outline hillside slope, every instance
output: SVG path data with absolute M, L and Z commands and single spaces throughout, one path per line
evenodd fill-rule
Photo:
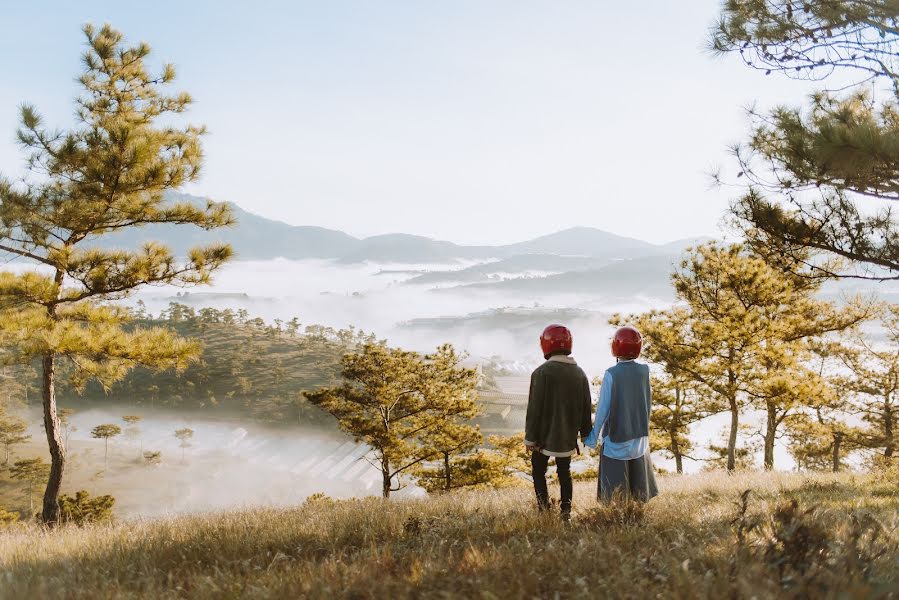
M 899 585 L 896 520 L 899 496 L 895 481 L 856 475 L 755 474 L 728 477 L 723 474 L 661 478 L 662 495 L 643 509 L 628 505 L 596 506 L 594 482 L 575 485 L 575 519 L 567 527 L 553 514 L 537 515 L 529 488 L 456 494 L 421 500 L 311 500 L 296 509 L 261 509 L 45 532 L 33 526 L 18 527 L 0 536 L 0 597 L 9 598 L 376 598 L 807 598 L 891 598 Z M 746 512 L 738 510 L 740 492 L 751 488 Z

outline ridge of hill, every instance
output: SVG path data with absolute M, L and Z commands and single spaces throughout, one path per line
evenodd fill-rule
M 594 294 L 609 298 L 625 298 L 638 296 L 670 299 L 674 295 L 670 280 L 670 275 L 675 265 L 676 256 L 663 254 L 609 262 L 604 266 L 571 271 L 546 276 L 520 277 L 502 280 L 473 283 L 433 289 L 437 293 L 482 292 L 509 292 L 528 293 L 538 297 L 556 294 Z
M 575 227 L 518 243 L 494 246 L 469 246 L 409 234 L 397 233 L 374 236 L 361 239 L 340 231 L 314 226 L 296 226 L 257 215 L 233 203 L 229 203 L 238 222 L 231 228 L 207 231 L 192 226 L 154 225 L 117 232 L 104 237 L 101 246 L 132 248 L 147 241 L 160 241 L 170 246 L 176 254 L 182 256 L 193 246 L 225 241 L 232 245 L 238 259 L 259 260 L 276 258 L 299 259 L 336 259 L 344 263 L 357 263 L 369 261 L 415 264 L 455 263 L 461 260 L 505 259 L 517 256 L 546 255 L 600 259 L 608 259 L 671 253 L 684 247 L 685 243 L 681 241 L 658 245 L 587 227 Z M 168 199 L 205 205 L 206 199 L 185 194 L 169 193 Z

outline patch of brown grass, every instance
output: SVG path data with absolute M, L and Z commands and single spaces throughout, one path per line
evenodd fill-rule
M 712 474 L 661 478 L 662 495 L 646 505 L 595 504 L 595 482 L 575 486 L 575 519 L 567 525 L 556 516 L 537 513 L 530 489 L 457 493 L 421 500 L 334 500 L 318 497 L 295 509 L 263 509 L 145 521 L 132 521 L 46 531 L 27 524 L 0 533 L 0 598 L 400 598 L 641 598 L 894 597 L 899 575 L 897 498 L 868 494 L 872 479 L 857 475 L 811 477 L 825 489 L 809 489 L 805 476 L 757 473 L 729 477 Z M 741 542 L 736 527 L 740 519 L 745 524 Z M 739 494 L 752 490 L 743 504 Z

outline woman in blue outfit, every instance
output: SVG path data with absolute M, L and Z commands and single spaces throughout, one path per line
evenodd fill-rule
M 651 393 L 649 369 L 647 365 L 636 362 L 642 349 L 642 336 L 634 327 L 622 327 L 615 333 L 612 343 L 612 353 L 616 358 L 616 365 L 608 369 L 603 377 L 593 429 L 584 441 L 585 445 L 595 447 L 601 439 L 602 445 L 599 470 L 598 499 L 609 502 L 614 496 L 629 497 L 639 501 L 647 501 L 658 494 L 649 451 L 649 418 L 651 410 Z

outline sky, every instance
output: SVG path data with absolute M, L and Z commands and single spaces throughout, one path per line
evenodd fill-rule
M 289 2 L 170 1 L 141 2 L 6 0 L 0 12 L 0 174 L 20 176 L 24 157 L 14 141 L 20 103 L 34 103 L 51 126 L 70 127 L 83 47 L 82 23 L 110 23 L 133 41 L 146 41 L 155 49 L 150 63 L 174 62 L 178 70 L 176 89 L 189 91 L 196 100 L 188 119 L 207 126 L 205 171 L 187 192 L 235 203 L 251 212 L 297 225 L 319 225 L 362 236 L 401 232 L 470 244 L 511 243 L 575 226 L 588 226 L 657 243 L 696 236 L 717 235 L 733 192 L 711 187 L 709 172 L 734 167 L 727 148 L 747 134 L 746 106 L 800 103 L 809 85 L 752 71 L 733 57 L 713 57 L 706 49 L 707 33 L 719 10 L 719 0 L 621 2 L 526 0 L 461 0 L 442 2 L 340 0 Z

